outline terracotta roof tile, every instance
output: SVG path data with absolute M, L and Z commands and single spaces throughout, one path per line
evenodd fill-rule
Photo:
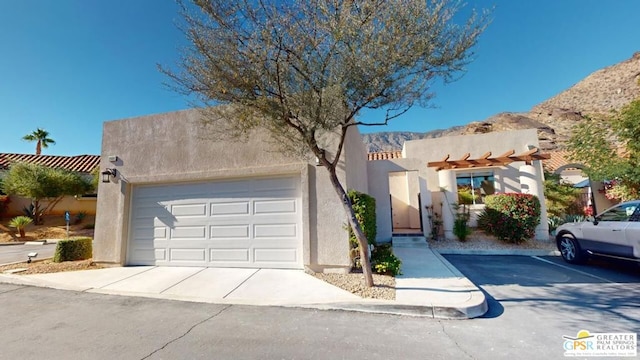
M 577 162 L 570 160 L 570 156 L 568 151 L 554 151 L 549 153 L 551 158 L 543 161 L 543 165 L 546 170 L 552 172 L 563 166 Z
M 402 151 L 397 150 L 399 151 L 390 151 L 382 152 L 368 153 L 368 159 L 369 161 L 376 160 L 386 160 L 393 159 L 402 158 Z
M 67 156 L 46 155 L 24 154 L 0 153 L 0 170 L 4 170 L 8 169 L 11 163 L 20 162 L 34 163 L 56 168 L 61 168 L 72 171 L 89 173 L 100 164 L 100 155 L 89 155 Z

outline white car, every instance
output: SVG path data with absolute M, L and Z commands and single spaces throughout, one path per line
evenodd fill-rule
M 580 263 L 592 255 L 635 261 L 640 263 L 640 199 L 622 203 L 608 209 L 595 217 L 593 221 L 566 223 L 557 228 L 556 242 L 558 248 L 564 260 L 570 263 Z

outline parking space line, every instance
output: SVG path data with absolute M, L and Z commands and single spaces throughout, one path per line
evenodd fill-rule
M 597 276 L 583 271 L 572 268 L 568 266 L 563 265 L 541 258 L 537 256 L 531 256 L 531 257 L 540 261 L 543 262 L 550 264 L 579 273 L 583 275 L 591 277 L 605 282 L 612 283 L 617 283 L 614 281 L 608 280 L 608 279 Z

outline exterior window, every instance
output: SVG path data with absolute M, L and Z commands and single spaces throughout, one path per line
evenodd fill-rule
M 461 204 L 483 204 L 485 195 L 491 195 L 495 193 L 494 175 L 492 171 L 486 171 L 484 172 L 471 172 L 457 173 L 456 178 L 458 197 L 458 202 Z

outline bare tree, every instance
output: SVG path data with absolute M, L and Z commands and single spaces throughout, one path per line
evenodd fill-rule
M 366 285 L 373 286 L 370 264 L 367 254 L 367 241 L 357 221 L 349 199 L 336 173 L 348 128 L 355 126 L 386 125 L 388 121 L 401 115 L 415 105 L 426 106 L 433 94 L 428 91 L 434 79 L 453 80 L 470 60 L 472 48 L 487 24 L 487 17 L 464 9 L 458 1 L 442 0 L 304 0 L 296 1 L 254 0 L 194 0 L 192 5 L 180 2 L 185 24 L 183 29 L 191 45 L 183 52 L 179 70 L 160 69 L 174 80 L 173 87 L 186 94 L 195 95 L 207 108 L 204 122 L 215 122 L 217 127 L 237 137 L 257 127 L 269 130 L 273 139 L 288 152 L 313 154 L 328 171 L 332 183 L 348 215 L 348 222 L 358 239 Z M 387 115 L 374 122 L 364 122 L 357 118 L 362 109 L 384 109 Z M 232 104 L 228 107 L 208 107 L 208 105 Z

